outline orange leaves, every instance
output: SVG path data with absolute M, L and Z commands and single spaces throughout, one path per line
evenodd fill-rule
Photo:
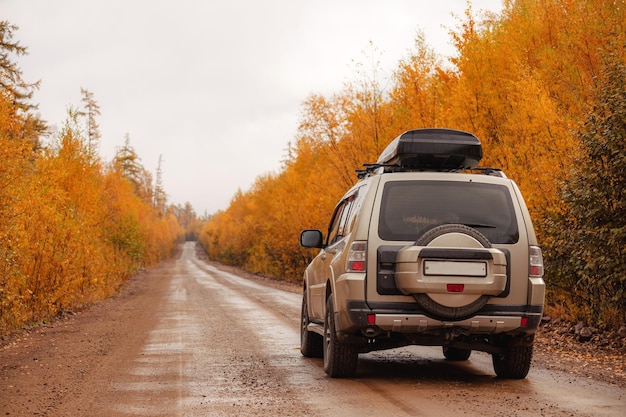
M 486 18 L 480 21 L 468 10 L 465 21 L 454 37 L 460 55 L 452 61 L 456 64 L 456 81 L 447 83 L 448 93 L 442 106 L 447 109 L 447 126 L 470 130 L 483 141 L 485 153 L 483 164 L 497 166 L 518 182 L 536 218 L 545 215 L 547 211 L 560 204 L 558 196 L 558 183 L 566 178 L 579 149 L 579 145 L 572 132 L 584 121 L 593 90 L 594 79 L 605 61 L 603 57 L 622 47 L 626 42 L 622 23 L 624 19 L 624 1 L 607 2 L 568 0 L 553 0 L 538 2 L 534 0 L 520 0 L 506 4 L 502 15 L 499 19 Z
M 9 59 L 11 54 L 22 55 L 27 50 L 11 38 L 16 27 L 0 20 L 0 336 L 27 323 L 42 320 L 64 309 L 72 308 L 111 295 L 137 267 L 150 265 L 172 254 L 176 242 L 182 235 L 182 231 L 173 215 L 160 212 L 153 206 L 151 199 L 143 199 L 135 193 L 131 183 L 116 172 L 105 170 L 95 151 L 100 136 L 95 118 L 100 112 L 91 92 L 82 90 L 87 111 L 83 114 L 72 109 L 56 144 L 45 150 L 39 148 L 39 134 L 45 130 L 43 122 L 31 112 L 37 107 L 28 102 L 38 83 L 28 84 L 21 79 L 21 70 Z M 82 137 L 79 117 L 88 115 L 87 138 Z
M 58 143 L 48 150 L 36 153 L 29 142 L 6 135 L 0 128 L 0 335 L 25 323 L 41 320 L 62 310 L 69 309 L 109 296 L 139 267 L 152 265 L 172 254 L 183 232 L 172 214 L 163 213 L 137 195 L 131 183 L 114 170 L 106 170 L 81 135 L 75 113 L 71 114 L 58 139 Z M 2 112 L 8 108 L 0 106 L 0 120 L 11 119 L 11 113 Z

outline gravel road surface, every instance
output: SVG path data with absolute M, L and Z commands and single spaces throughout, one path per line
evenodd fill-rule
M 527 379 L 511 381 L 496 378 L 488 355 L 474 352 L 468 362 L 445 361 L 439 348 L 412 347 L 361 355 L 357 376 L 352 379 L 329 379 L 324 373 L 321 360 L 303 358 L 299 351 L 299 321 L 301 297 L 297 286 L 247 278 L 207 261 L 196 243 L 187 242 L 176 258 L 135 276 L 118 296 L 5 340 L 0 351 L 0 416 L 186 416 L 360 416 L 533 416 L 625 416 L 626 390 L 620 385 L 537 364 L 532 367 Z

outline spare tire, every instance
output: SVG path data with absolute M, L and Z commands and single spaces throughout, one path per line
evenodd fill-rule
M 413 295 L 417 302 L 422 308 L 436 319 L 457 320 L 463 320 L 472 316 L 477 312 L 484 307 L 491 297 L 488 295 L 482 295 L 474 301 L 463 306 L 457 307 L 444 306 L 434 300 L 427 293 L 418 293 Z M 470 227 L 460 224 L 445 224 L 433 228 L 424 233 L 415 243 L 416 246 L 429 246 L 438 239 L 450 234 L 463 234 L 473 239 L 472 245 L 476 240 L 477 244 L 485 248 L 491 248 L 492 246 L 488 239 L 480 232 Z M 433 246 L 437 246 L 436 242 Z

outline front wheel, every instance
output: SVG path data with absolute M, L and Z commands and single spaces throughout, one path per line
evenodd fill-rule
M 496 353 L 492 354 L 493 367 L 496 374 L 499 378 L 512 379 L 522 379 L 526 377 L 530 368 L 533 350 L 533 345 L 519 346 L 507 346 L 503 353 Z
M 333 305 L 332 301 L 332 297 L 328 297 L 326 305 L 326 310 L 324 328 L 324 371 L 331 377 L 336 378 L 351 377 L 355 375 L 358 361 L 358 351 L 355 346 L 342 343 L 337 339 Z
M 306 290 L 303 293 L 301 316 L 301 354 L 306 357 L 317 358 L 323 357 L 323 338 L 317 333 L 309 331 L 308 328 L 310 321 L 308 313 L 307 300 L 307 295 Z

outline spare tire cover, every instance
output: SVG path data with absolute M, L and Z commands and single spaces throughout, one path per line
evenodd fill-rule
M 424 233 L 415 243 L 416 246 L 431 246 L 429 247 L 447 246 L 446 242 L 448 237 L 453 238 L 454 242 L 459 242 L 458 234 L 464 235 L 465 240 L 469 246 L 478 247 L 491 248 L 492 246 L 488 239 L 476 229 L 460 224 L 447 224 L 435 227 Z M 473 301 L 465 305 L 452 307 L 443 305 L 432 298 L 427 294 L 421 293 L 413 295 L 420 306 L 433 317 L 438 319 L 453 320 L 463 320 L 470 317 L 483 308 L 490 298 L 490 295 L 481 295 Z M 451 293 L 442 297 L 455 297 Z M 433 295 L 433 297 L 442 295 Z

